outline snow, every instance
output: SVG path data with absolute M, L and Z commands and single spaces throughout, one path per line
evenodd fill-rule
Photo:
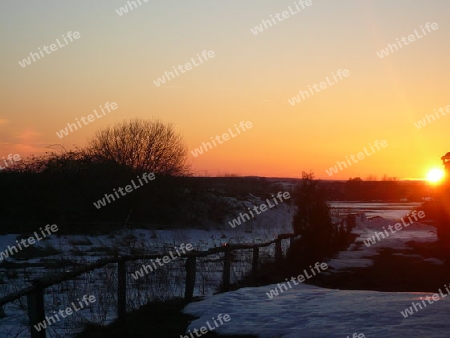
M 377 256 L 382 249 L 392 249 L 397 251 L 402 250 L 406 251 L 410 250 L 406 243 L 411 241 L 424 243 L 437 241 L 436 228 L 431 226 L 416 222 L 409 225 L 394 233 L 388 231 L 389 236 L 376 242 L 367 247 L 364 241 L 373 236 L 375 232 L 383 232 L 389 225 L 393 225 L 399 221 L 397 218 L 376 218 L 374 219 L 368 219 L 364 222 L 357 222 L 357 226 L 353 229 L 352 233 L 359 235 L 355 242 L 345 251 L 340 252 L 336 258 L 326 262 L 329 266 L 337 270 L 349 268 L 354 268 L 369 267 L 373 265 L 373 260 L 371 257 Z M 394 255 L 404 255 L 410 257 L 415 257 L 414 255 L 410 255 L 403 253 L 397 253 Z M 435 259 L 434 264 L 442 264 L 442 261 Z M 423 258 L 421 255 L 417 258 Z
M 225 217 L 223 224 L 212 223 L 209 229 L 180 229 L 154 230 L 140 229 L 126 230 L 98 236 L 53 234 L 34 244 L 36 248 L 52 247 L 58 250 L 59 254 L 46 257 L 33 257 L 26 260 L 19 260 L 15 253 L 4 261 L 24 266 L 19 269 L 10 269 L 0 262 L 0 297 L 29 286 L 32 279 L 39 278 L 50 272 L 61 273 L 65 270 L 71 270 L 70 266 L 53 270 L 43 268 L 44 263 L 48 260 L 66 260 L 79 263 L 89 263 L 109 256 L 115 251 L 122 254 L 145 253 L 166 253 L 183 244 L 192 244 L 195 250 L 204 250 L 230 243 L 259 243 L 271 241 L 281 233 L 292 233 L 292 218 L 295 208 L 289 203 L 281 203 L 275 207 L 242 224 L 232 228 L 227 222 L 246 210 L 246 206 L 261 205 L 265 200 L 251 195 L 245 200 L 227 197 L 235 207 L 234 211 Z M 90 321 L 98 324 L 107 325 L 116 319 L 115 296 L 116 267 L 114 263 L 78 277 L 75 281 L 69 281 L 47 289 L 45 296 L 47 315 L 58 310 L 88 292 L 103 300 L 93 304 L 94 311 L 82 310 L 66 319 L 51 326 L 51 336 L 62 336 L 69 337 L 83 326 L 79 323 Z M 129 277 L 128 294 L 129 298 L 128 311 L 138 308 L 152 300 L 159 299 L 163 300 L 184 295 L 185 260 L 179 259 L 137 281 Z M 197 281 L 194 296 L 211 295 L 217 291 L 221 280 L 223 264 L 217 255 L 198 260 Z M 27 315 L 22 304 L 27 301 L 23 296 L 20 301 L 9 303 L 2 307 L 7 317 L 0 318 L 0 338 L 19 337 L 28 337 Z M 246 258 L 232 265 L 231 283 L 241 279 L 251 268 L 251 259 Z M 0 251 L 7 249 L 8 245 L 15 245 L 18 234 L 0 235 Z M 130 275 L 146 261 L 127 262 L 127 271 Z M 274 245 L 261 249 L 260 258 L 273 257 Z M 289 242 L 284 241 L 284 250 Z M 29 266 L 34 262 L 39 266 Z
M 450 329 L 450 323 L 447 319 L 450 306 L 449 298 L 444 298 L 419 310 L 406 319 L 400 312 L 410 307 L 412 302 L 419 302 L 421 298 L 431 294 L 426 293 L 331 290 L 305 284 L 299 284 L 270 300 L 265 293 L 277 285 L 251 288 L 243 288 L 236 291 L 213 296 L 199 302 L 189 304 L 183 311 L 188 314 L 200 317 L 189 324 L 189 330 L 198 329 L 221 313 L 230 315 L 231 320 L 215 330 L 222 335 L 252 334 L 262 338 L 284 337 L 288 338 L 309 337 L 325 337 L 329 338 L 351 336 L 355 333 L 362 333 L 367 337 L 444 337 L 443 332 Z
M 443 265 L 444 263 L 444 261 L 440 259 L 434 258 L 427 258 L 422 260 L 425 262 L 426 262 L 438 265 Z
M 406 319 L 399 313 L 424 294 L 413 293 L 387 293 L 368 291 L 348 291 L 330 290 L 304 284 L 298 285 L 271 300 L 264 294 L 277 285 L 254 288 L 246 288 L 233 292 L 212 296 L 220 281 L 221 262 L 202 265 L 197 277 L 195 296 L 207 296 L 204 301 L 188 305 L 185 312 L 201 317 L 192 323 L 188 329 L 199 329 L 219 313 L 231 315 L 231 321 L 218 327 L 217 331 L 223 334 L 257 334 L 261 337 L 352 337 L 354 332 L 364 333 L 366 337 L 381 336 L 431 336 L 424 326 L 439 328 L 445 321 L 436 314 L 445 313 L 446 299 L 434 304 Z M 203 250 L 229 243 L 258 243 L 273 240 L 278 234 L 292 232 L 291 222 L 294 208 L 287 203 L 283 203 L 258 217 L 233 228 L 226 223 L 237 215 L 230 215 L 221 226 L 211 226 L 211 230 L 191 229 L 153 230 L 134 229 L 103 236 L 62 236 L 55 234 L 35 245 L 42 247 L 51 246 L 62 252 L 58 255 L 21 261 L 17 260 L 13 256 L 5 260 L 16 263 L 39 263 L 46 259 L 64 258 L 72 261 L 89 262 L 108 255 L 104 248 L 115 248 L 122 253 L 131 253 L 131 248 L 148 253 L 161 253 L 188 243 L 193 244 L 196 250 Z M 325 273 L 332 273 L 333 269 L 346 269 L 352 267 L 370 267 L 373 263 L 372 259 L 383 248 L 407 249 L 406 242 L 411 240 L 426 242 L 436 240 L 435 227 L 414 224 L 367 248 L 362 241 L 388 225 L 396 223 L 394 219 L 385 218 L 361 219 L 357 220 L 357 227 L 352 231 L 360 236 L 347 250 L 339 253 L 336 258 L 327 263 L 330 267 Z M 170 297 L 169 287 L 174 293 L 183 291 L 182 277 L 184 273 L 183 260 L 173 262 L 165 271 L 170 282 L 160 290 L 158 284 L 138 284 L 137 288 L 129 291 L 135 308 L 145 304 L 149 293 Z M 17 303 L 4 306 L 7 317 L 0 320 L 0 337 L 25 336 L 27 315 Z M 74 294 L 81 295 L 89 291 L 81 288 L 89 286 L 95 292 L 105 289 L 105 284 L 115 279 L 115 267 L 111 265 L 109 269 L 86 275 L 74 285 L 70 284 Z M 44 272 L 43 267 L 30 267 L 18 270 L 18 276 L 6 277 L 7 269 L 0 266 L 0 274 L 4 274 L 5 284 L 0 285 L 0 295 L 25 287 L 32 278 L 41 276 Z M 369 211 L 367 216 L 402 217 L 411 209 L 412 204 L 388 205 L 352 203 L 344 206 Z M 66 284 L 46 294 L 46 300 L 51 306 L 46 309 L 48 313 L 70 303 L 72 295 L 65 290 Z M 93 320 L 93 315 L 79 312 L 87 320 L 107 324 L 116 318 L 114 304 L 108 304 L 104 301 L 94 305 L 105 307 L 103 320 Z M 246 210 L 245 205 L 260 205 L 264 200 L 251 196 L 245 201 L 237 201 L 231 198 L 239 209 Z M 18 234 L 0 236 L 0 250 L 4 250 L 8 245 L 14 245 Z M 238 262 L 244 271 L 250 271 L 251 261 L 248 267 L 245 262 Z M 444 264 L 440 260 L 429 257 L 428 261 L 434 264 Z M 66 323 L 61 322 L 61 326 L 53 328 L 60 333 Z M 240 275 L 234 270 L 231 281 L 238 279 Z M 98 276 L 106 272 L 111 273 L 111 277 Z M 129 272 L 135 272 L 130 264 Z M 216 271 L 213 264 L 220 265 Z
M 13 246 L 17 244 L 16 241 L 18 235 L 10 234 L 6 235 L 4 235 L 0 236 L 0 248 L 5 248 L 6 250 L 8 246 Z
M 220 313 L 230 315 L 231 321 L 220 326 L 215 330 L 222 335 L 244 334 L 255 335 L 261 338 L 284 337 L 352 337 L 354 333 L 361 333 L 368 337 L 444 337 L 443 332 L 450 329 L 450 323 L 447 319 L 450 303 L 446 297 L 442 298 L 405 318 L 401 312 L 410 307 L 413 301 L 417 303 L 424 298 L 433 294 L 413 292 L 388 292 L 345 290 L 333 290 L 305 284 L 292 285 L 291 288 L 270 299 L 266 293 L 275 288 L 279 289 L 276 284 L 261 287 L 243 288 L 236 291 L 210 296 L 199 302 L 191 303 L 184 309 L 184 313 L 199 317 L 189 325 L 188 330 L 200 329 L 207 321 L 211 322 Z M 379 232 L 398 221 L 398 217 L 404 217 L 408 210 L 385 209 L 378 213 L 387 218 L 360 218 L 352 232 L 359 236 L 347 251 L 339 252 L 337 257 L 327 262 L 330 268 L 325 273 L 357 267 L 369 267 L 373 265 L 373 257 L 378 255 L 381 250 L 389 248 L 404 251 L 395 255 L 421 258 L 430 263 L 442 265 L 442 261 L 435 258 L 427 258 L 408 252 L 407 242 L 413 241 L 425 243 L 437 241 L 435 228 L 430 226 L 415 222 L 368 247 L 362 242 L 372 236 L 375 230 Z M 445 297 L 447 294 L 442 284 L 442 289 Z
M 408 211 L 413 209 L 421 205 L 421 202 L 396 203 L 367 202 L 366 202 L 329 202 L 329 206 L 339 211 L 344 215 L 349 212 L 354 213 L 364 213 L 368 217 L 373 217 L 380 216 L 386 218 L 391 218 L 398 219 L 404 216 Z

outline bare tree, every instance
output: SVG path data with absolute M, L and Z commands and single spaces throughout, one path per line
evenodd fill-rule
M 90 140 L 87 147 L 89 153 L 101 156 L 107 159 L 111 159 L 120 164 L 139 170 L 148 171 L 157 174 L 176 176 L 184 175 L 188 173 L 189 167 L 186 161 L 188 150 L 180 134 L 176 133 L 172 124 L 164 124 L 158 120 L 153 120 L 133 119 L 135 120 L 126 121 L 111 127 L 107 127 L 97 132 L 93 139 Z

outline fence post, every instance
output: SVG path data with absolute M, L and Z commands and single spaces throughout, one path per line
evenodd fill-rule
M 46 321 L 45 320 L 44 292 L 43 284 L 38 280 L 34 280 L 32 283 L 34 287 L 34 290 L 27 294 L 28 313 L 30 325 L 30 332 L 32 338 L 46 338 L 46 329 L 42 329 L 41 331 L 37 331 L 34 327 L 34 325 L 38 325 L 38 323 Z
M 231 253 L 230 246 L 226 243 L 224 254 L 224 269 L 223 274 L 222 287 L 223 291 L 229 291 L 230 284 L 231 268 Z
M 289 241 L 289 251 L 288 249 L 289 255 L 286 253 L 287 258 L 292 262 L 295 261 L 294 247 L 295 243 L 295 236 L 293 233 L 290 238 L 289 236 L 290 243 Z
M 275 241 L 275 259 L 276 263 L 280 263 L 282 260 L 282 255 L 283 257 L 281 242 L 282 239 L 279 236 Z
M 187 302 L 191 302 L 193 298 L 194 288 L 195 288 L 196 270 L 196 257 L 194 256 L 189 256 L 187 259 L 185 266 L 186 272 L 186 280 L 185 295 L 185 299 Z
M 258 268 L 259 252 L 259 248 L 260 247 L 257 246 L 253 247 L 253 255 L 252 268 L 252 272 L 253 280 L 256 280 L 257 278 Z
M 120 257 L 118 261 L 118 306 L 117 311 L 118 319 L 121 319 L 125 317 L 126 313 L 126 262 L 124 258 Z

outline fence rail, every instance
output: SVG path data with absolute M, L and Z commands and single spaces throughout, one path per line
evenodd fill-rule
M 129 255 L 99 260 L 83 267 L 77 267 L 70 271 L 57 276 L 52 276 L 33 281 L 32 285 L 21 290 L 10 294 L 0 299 L 0 307 L 6 304 L 14 301 L 24 296 L 27 297 L 29 325 L 30 334 L 32 338 L 46 338 L 46 328 L 39 332 L 32 328 L 37 324 L 45 321 L 45 308 L 44 299 L 45 289 L 49 287 L 75 278 L 83 274 L 102 268 L 108 264 L 112 263 L 117 264 L 117 280 L 118 284 L 117 293 L 117 318 L 122 318 L 126 315 L 127 293 L 126 262 L 132 261 L 162 258 L 168 254 L 150 254 L 146 255 Z M 275 258 L 276 262 L 280 262 L 283 258 L 282 241 L 289 239 L 291 248 L 298 234 L 281 234 L 275 239 L 268 242 L 256 244 L 227 244 L 221 247 L 211 248 L 205 251 L 192 251 L 188 253 L 180 255 L 180 258 L 186 258 L 185 270 L 186 270 L 184 298 L 188 302 L 192 301 L 194 293 L 197 268 L 197 258 L 223 253 L 223 268 L 221 288 L 222 291 L 228 291 L 230 287 L 232 257 L 232 253 L 235 251 L 252 249 L 253 253 L 252 260 L 252 267 L 251 276 L 256 278 L 258 270 L 259 254 L 260 248 L 269 246 L 275 243 Z

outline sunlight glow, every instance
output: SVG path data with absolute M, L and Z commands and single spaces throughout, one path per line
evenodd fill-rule
M 445 175 L 445 173 L 443 169 L 438 168 L 434 168 L 430 170 L 429 170 L 426 177 L 427 181 L 434 184 L 440 183 L 443 179 Z

